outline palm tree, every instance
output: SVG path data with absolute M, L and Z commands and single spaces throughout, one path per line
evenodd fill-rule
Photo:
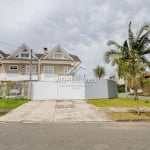
M 138 31 L 136 35 L 135 36 L 131 29 L 131 22 L 129 23 L 128 34 L 128 39 L 121 45 L 120 45 L 115 41 L 110 40 L 107 44 L 110 46 L 114 46 L 116 48 L 110 50 L 105 53 L 105 60 L 107 63 L 112 62 L 112 65 L 116 64 L 118 67 L 118 75 L 125 78 L 126 79 L 132 81 L 132 87 L 134 91 L 134 99 L 137 99 L 137 92 L 139 85 L 139 79 L 141 79 L 141 74 L 144 70 L 146 67 L 150 67 L 150 62 L 145 55 L 150 54 L 150 49 L 148 45 L 150 42 L 149 38 L 148 37 L 150 34 L 150 26 L 148 25 L 143 25 Z
M 107 42 L 108 47 L 109 46 L 113 46 L 114 48 L 115 49 L 111 49 L 105 53 L 104 58 L 106 63 L 110 63 L 111 61 L 112 66 L 117 65 L 117 69 L 119 78 L 124 78 L 125 82 L 125 91 L 127 96 L 128 96 L 127 83 L 127 79 L 129 75 L 128 71 L 129 65 L 129 63 L 125 60 L 129 57 L 128 54 L 128 44 L 126 39 L 122 45 L 119 44 L 115 41 L 110 40 L 110 41 Z
M 95 75 L 98 79 L 102 78 L 105 74 L 105 68 L 101 66 L 98 65 L 95 69 L 94 67 L 94 71 L 93 69 Z

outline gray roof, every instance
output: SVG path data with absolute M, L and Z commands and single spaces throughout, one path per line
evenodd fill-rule
M 29 59 L 15 58 L 10 58 L 8 59 L 7 57 L 12 54 L 8 54 L 4 53 L 1 49 L 0 52 L 0 53 L 4 58 L 5 61 L 6 59 L 9 60 L 27 60 Z M 78 56 L 70 54 L 69 54 L 73 59 L 75 61 L 81 61 Z M 43 55 L 44 57 L 45 55 L 41 53 L 36 53 L 35 55 L 39 58 L 37 59 L 42 59 Z M 64 59 L 57 59 L 53 58 L 51 59 L 47 59 L 50 60 L 55 61 L 59 61 L 63 60 L 64 62 Z M 67 61 L 67 60 L 66 59 L 66 61 Z
M 4 57 L 8 57 L 10 55 L 5 53 L 1 50 L 0 51 L 0 54 Z

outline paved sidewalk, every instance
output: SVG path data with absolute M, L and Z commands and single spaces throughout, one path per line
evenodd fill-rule
M 107 115 L 105 112 L 99 112 L 99 111 L 95 109 L 95 107 L 91 105 L 86 103 L 86 101 L 82 100 L 68 100 L 61 101 L 52 100 L 48 101 L 31 101 L 13 110 L 7 114 L 1 117 L 0 118 L 0 122 L 13 122 L 36 123 L 41 123 L 48 122 L 52 123 L 63 122 L 61 123 L 70 122 L 91 122 L 108 121 L 112 121 Z

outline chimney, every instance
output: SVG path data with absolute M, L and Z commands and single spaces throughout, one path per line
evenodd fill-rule
M 48 52 L 48 48 L 44 47 L 43 51 L 44 49 L 44 51 L 45 56 Z

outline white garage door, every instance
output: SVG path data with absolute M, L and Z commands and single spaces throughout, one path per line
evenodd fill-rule
M 32 82 L 32 100 L 46 100 L 53 99 L 57 99 L 57 84 L 56 84 L 53 82 Z
M 85 87 L 84 83 L 76 83 L 72 81 L 69 81 L 66 83 L 49 82 L 45 82 L 39 81 L 37 82 L 32 82 L 32 100 L 45 100 L 62 99 L 84 99 L 85 97 Z

